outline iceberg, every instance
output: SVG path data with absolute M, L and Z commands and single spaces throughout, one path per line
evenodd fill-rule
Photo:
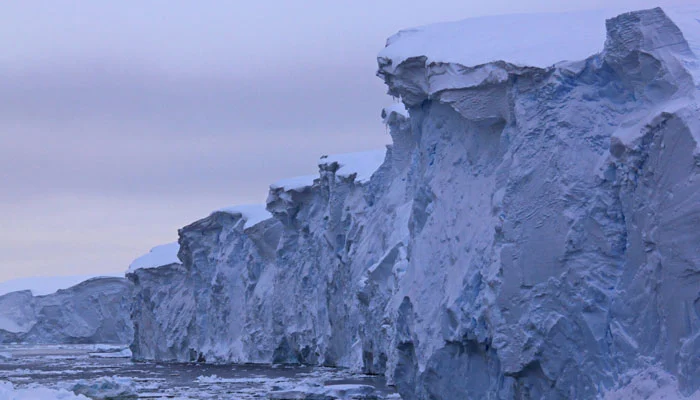
M 85 344 L 96 343 L 129 344 L 133 338 L 133 330 L 129 312 L 131 306 L 132 286 L 125 278 L 111 277 L 96 277 L 50 294 L 42 295 L 34 295 L 32 290 L 20 290 L 0 296 L 0 343 L 59 344 Z M 43 283 L 40 288 L 47 288 Z
M 271 185 L 265 208 L 268 213 L 216 212 L 179 230 L 179 262 L 129 272 L 136 291 L 132 312 L 136 333 L 131 348 L 135 358 L 164 361 L 283 363 L 333 366 L 386 376 L 404 399 L 521 399 L 618 398 L 630 393 L 658 399 L 666 393 L 697 397 L 700 392 L 700 234 L 696 223 L 700 215 L 700 110 L 698 105 L 700 38 L 700 6 L 616 13 L 594 12 L 481 18 L 411 29 L 391 37 L 378 57 L 379 76 L 403 106 L 392 105 L 381 112 L 393 140 L 387 149 L 356 155 L 327 156 L 319 161 L 319 175 L 282 181 Z M 307 396 L 305 390 L 284 390 L 278 396 Z

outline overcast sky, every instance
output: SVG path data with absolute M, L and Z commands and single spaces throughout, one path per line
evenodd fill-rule
M 0 281 L 24 276 L 123 272 L 132 260 L 155 245 L 177 240 L 177 229 L 226 205 L 264 202 L 269 184 L 281 178 L 314 173 L 319 155 L 380 148 L 390 140 L 379 118 L 381 108 L 393 102 L 376 76 L 376 54 L 383 46 L 386 38 L 402 28 L 436 22 L 493 14 L 573 10 L 609 7 L 643 8 L 661 4 L 689 4 L 693 1 L 599 0 L 483 0 L 415 1 L 404 0 L 306 1 L 93 1 L 25 0 L 4 3 L 0 9 L 0 268 Z

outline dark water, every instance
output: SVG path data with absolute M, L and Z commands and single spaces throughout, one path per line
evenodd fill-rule
M 174 364 L 142 363 L 132 362 L 122 348 L 111 346 L 81 345 L 47 346 L 0 345 L 0 380 L 8 381 L 20 389 L 37 385 L 57 389 L 72 389 L 79 383 L 88 386 L 101 382 L 116 382 L 132 391 L 138 398 L 217 399 L 266 399 L 271 391 L 310 387 L 321 388 L 339 384 L 369 385 L 374 387 L 380 399 L 390 395 L 394 392 L 385 386 L 383 378 L 354 374 L 344 370 L 320 368 L 281 366 Z

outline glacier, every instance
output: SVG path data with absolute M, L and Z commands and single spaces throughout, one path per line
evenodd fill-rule
M 15 343 L 42 344 L 128 344 L 133 341 L 133 325 L 130 318 L 130 311 L 132 300 L 132 284 L 123 277 L 95 277 L 49 294 L 49 278 L 31 281 L 39 284 L 33 289 L 13 291 L 0 296 L 0 344 Z M 76 277 L 69 277 L 64 279 L 54 279 L 60 283 L 73 283 Z M 24 279 L 21 283 L 32 283 Z M 23 287 L 15 282 L 14 286 Z
M 402 100 L 381 113 L 393 141 L 386 149 L 357 154 L 322 157 L 318 175 L 288 179 L 271 185 L 265 206 L 221 209 L 179 230 L 178 245 L 163 264 L 131 269 L 126 276 L 135 286 L 131 311 L 135 334 L 131 349 L 136 360 L 226 363 L 294 363 L 340 367 L 385 376 L 405 400 L 625 398 L 661 398 L 660 391 L 700 399 L 700 149 L 700 112 L 696 98 L 700 84 L 700 6 L 621 13 L 595 12 L 482 18 L 410 29 L 391 37 L 378 57 L 378 75 L 387 84 L 389 94 Z

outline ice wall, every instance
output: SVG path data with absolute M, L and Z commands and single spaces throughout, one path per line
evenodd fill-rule
M 69 288 L 60 290 L 55 293 L 41 296 L 33 296 L 30 290 L 13 292 L 0 296 L 0 343 L 69 344 L 87 344 L 91 343 L 112 344 L 127 344 L 133 340 L 133 329 L 129 314 L 132 286 L 126 279 L 113 277 L 91 279 Z
M 690 17 L 700 12 L 691 8 L 666 12 L 656 9 L 623 14 L 605 22 L 605 14 L 545 16 L 526 26 L 545 30 L 534 35 L 547 47 L 558 25 L 573 27 L 569 36 L 555 38 L 554 49 L 533 47 L 544 54 L 523 54 L 514 62 L 498 58 L 507 52 L 454 54 L 477 40 L 473 21 L 419 28 L 393 36 L 379 58 L 379 75 L 409 111 L 393 106 L 382 113 L 393 138 L 381 164 L 366 171 L 372 156 L 326 157 L 319 164 L 319 178 L 290 180 L 271 187 L 266 206 L 272 217 L 247 228 L 244 214 L 216 213 L 180 230 L 180 264 L 131 273 L 139 294 L 134 309 L 137 335 L 132 349 L 136 357 L 193 361 L 290 362 L 343 366 L 386 375 L 405 399 L 560 399 L 601 397 L 639 386 L 635 376 L 659 374 L 683 395 L 699 394 L 700 382 L 700 232 L 696 228 L 700 213 L 699 167 L 700 112 L 696 103 L 699 25 Z M 601 40 L 583 59 L 570 59 L 556 49 L 591 45 L 591 39 Z M 518 46 L 483 28 L 500 24 L 476 21 L 477 30 L 493 45 Z M 153 343 L 146 339 L 153 331 L 163 339 Z M 598 20 L 600 32 L 585 30 Z M 363 164 L 352 173 L 353 159 Z M 553 29 L 541 21 L 557 21 Z

